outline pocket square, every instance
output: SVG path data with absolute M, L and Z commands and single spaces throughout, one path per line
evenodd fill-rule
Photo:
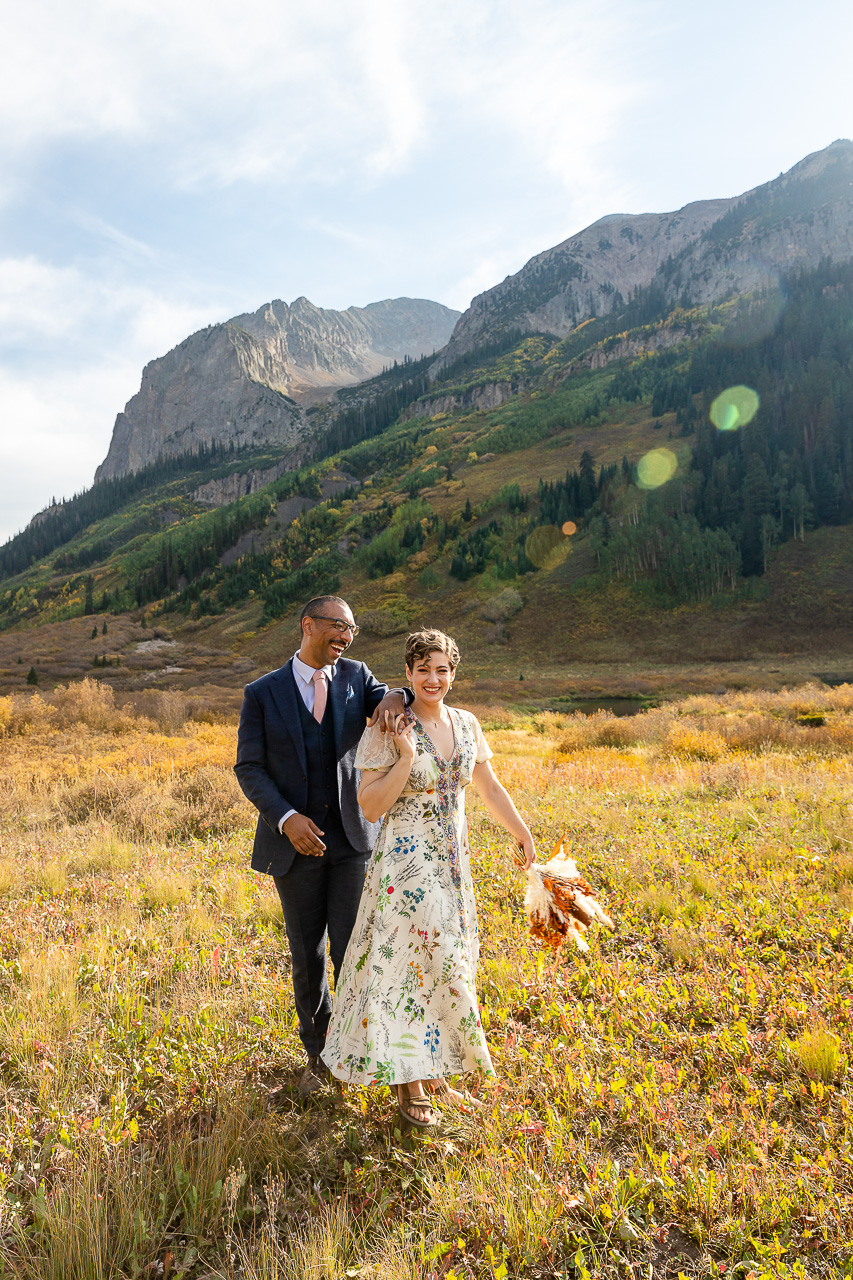
M 348 701 L 355 696 L 354 690 L 351 685 L 348 685 L 346 697 L 346 701 Z

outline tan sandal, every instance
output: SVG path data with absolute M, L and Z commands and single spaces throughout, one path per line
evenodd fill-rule
M 415 1127 L 423 1129 L 433 1127 L 437 1123 L 435 1112 L 426 1093 L 412 1096 L 408 1084 L 396 1084 L 398 1110 L 402 1118 L 409 1124 Z M 428 1117 L 416 1117 L 409 1108 L 417 1108 L 428 1113 Z

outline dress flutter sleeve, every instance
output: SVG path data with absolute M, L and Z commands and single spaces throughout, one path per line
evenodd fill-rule
M 482 763 L 493 757 L 493 753 L 486 740 L 479 722 L 474 715 L 469 713 L 471 725 L 474 733 L 476 748 L 476 763 Z
M 388 771 L 398 760 L 398 753 L 391 734 L 382 731 L 378 724 L 370 728 L 366 729 L 358 745 L 355 760 L 355 768 L 363 770 Z

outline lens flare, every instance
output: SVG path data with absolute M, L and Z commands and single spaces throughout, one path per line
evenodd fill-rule
M 672 450 L 665 448 L 659 448 L 651 451 L 642 457 L 637 465 L 637 483 L 639 488 L 649 490 L 658 488 L 670 480 L 677 470 L 677 458 Z
M 722 431 L 735 430 L 748 424 L 756 414 L 760 403 L 758 394 L 749 386 L 739 385 L 728 388 L 717 396 L 710 407 L 710 417 L 715 426 Z
M 757 260 L 739 260 L 738 270 L 745 290 L 754 291 L 751 299 L 739 304 L 735 317 L 727 325 L 718 339 L 722 345 L 732 347 L 746 347 L 764 339 L 775 331 L 787 303 L 787 296 L 779 273 L 765 262 Z
M 562 526 L 562 532 L 565 536 L 570 537 L 576 533 L 577 527 L 573 521 L 567 521 Z
M 525 542 L 525 552 L 529 560 L 538 568 L 553 568 L 565 559 L 570 549 L 568 537 L 555 525 L 546 525 L 535 528 L 528 536 Z

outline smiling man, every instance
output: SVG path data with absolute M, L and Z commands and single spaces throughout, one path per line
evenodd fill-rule
M 366 665 L 342 656 L 359 631 L 347 602 L 336 596 L 321 596 L 309 601 L 301 612 L 301 646 L 290 662 L 245 687 L 235 769 L 241 789 L 259 811 L 251 868 L 272 876 L 281 901 L 292 960 L 294 992 L 300 1036 L 309 1059 L 298 1088 L 303 1098 L 321 1086 L 329 1074 L 321 1059 L 331 1008 L 326 955 L 327 936 L 336 980 L 356 917 L 368 860 L 379 826 L 366 821 L 357 803 L 358 778 L 354 765 L 355 751 L 370 714 L 373 722 L 387 709 L 399 714 L 405 704 L 403 694 L 376 680 Z

